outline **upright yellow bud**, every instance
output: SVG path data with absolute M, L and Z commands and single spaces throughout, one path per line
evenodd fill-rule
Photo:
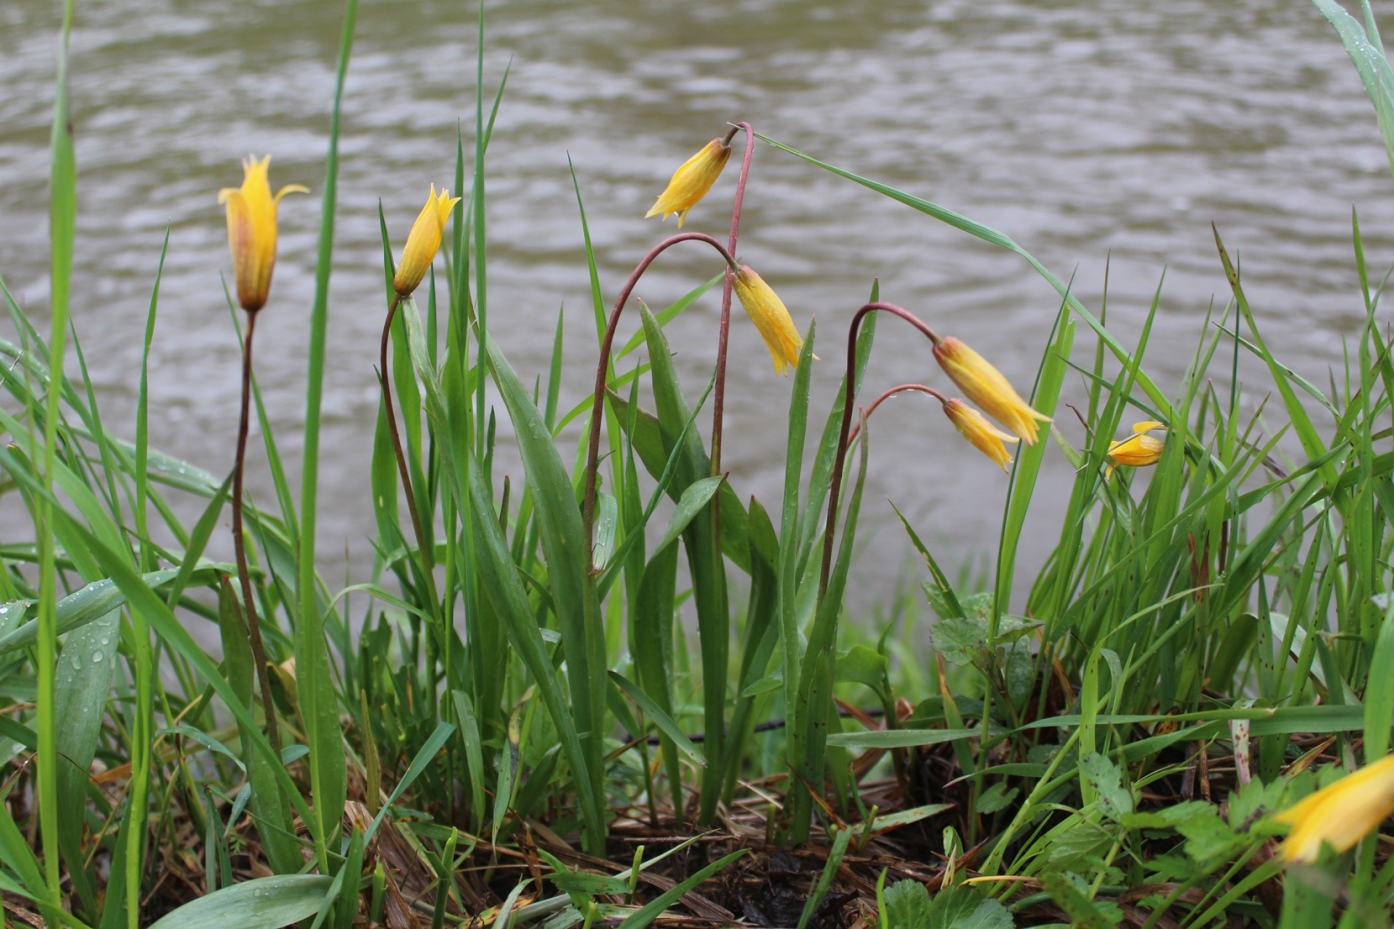
M 225 188 L 219 191 L 218 202 L 226 205 L 228 235 L 234 266 L 236 287 L 240 306 L 250 314 L 264 307 L 268 297 L 277 251 L 277 206 L 281 197 L 290 192 L 308 193 L 308 189 L 300 185 L 288 185 L 272 196 L 268 182 L 269 154 L 259 160 L 250 155 L 243 160 L 244 180 L 241 188 Z
M 789 369 L 797 366 L 802 340 L 788 310 L 774 291 L 749 266 L 743 265 L 733 274 L 733 285 L 736 295 L 763 339 L 773 358 L 776 373 L 782 375 Z
M 677 226 L 681 229 L 687 211 L 704 197 L 718 178 L 731 154 L 731 147 L 719 137 L 711 141 L 677 169 L 663 192 L 644 218 L 660 214 L 666 219 L 669 214 L 676 214 L 678 218 Z
M 943 402 L 943 410 L 960 434 L 1005 471 L 1009 470 L 1013 458 L 1004 443 L 1017 443 L 1019 439 L 996 428 L 978 411 L 955 397 Z
M 428 198 L 410 230 L 393 282 L 394 291 L 402 297 L 410 296 L 421 282 L 440 248 L 444 229 L 450 213 L 454 206 L 462 198 L 449 196 L 449 190 L 444 188 L 438 196 L 432 183 Z
M 1028 445 L 1034 444 L 1038 435 L 1037 422 L 1052 422 L 1049 418 L 1031 408 L 1019 395 L 1003 375 L 980 355 L 956 338 L 948 337 L 936 344 L 933 351 L 941 367 L 971 401 L 1017 436 Z
M 1288 862 L 1315 863 L 1324 844 L 1330 845 L 1338 853 L 1346 851 L 1375 829 L 1394 812 L 1394 755 L 1388 755 L 1308 796 L 1293 806 L 1277 814 L 1274 821 L 1295 827 L 1281 846 L 1281 857 Z
M 1111 441 L 1108 453 L 1110 464 L 1105 474 L 1106 480 L 1118 465 L 1136 467 L 1155 465 L 1159 460 L 1165 447 L 1164 440 L 1146 434 L 1164 428 L 1164 424 L 1156 421 L 1137 422 L 1133 427 L 1133 434 L 1126 439 Z

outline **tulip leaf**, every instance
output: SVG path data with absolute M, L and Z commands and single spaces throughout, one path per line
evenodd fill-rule
M 714 533 L 715 526 L 709 507 L 687 524 L 682 534 L 690 573 L 697 615 L 703 686 L 704 726 L 707 752 L 714 757 L 723 757 L 727 676 L 730 642 L 730 613 L 724 561 Z M 671 350 L 661 328 L 647 308 L 639 305 L 650 356 L 652 383 L 659 422 L 666 444 L 680 449 L 673 487 L 681 493 L 697 481 L 708 476 L 709 464 L 699 436 L 684 428 L 691 416 L 673 367 Z M 699 821 L 708 822 L 714 814 L 720 791 L 720 772 L 712 765 L 703 770 Z M 728 527 L 734 535 L 737 527 Z
M 574 490 L 544 419 L 496 343 L 485 336 L 484 345 L 491 370 L 516 431 L 518 445 L 533 496 L 540 538 L 547 561 L 548 583 L 560 630 L 578 731 L 584 734 L 588 774 L 592 781 L 586 787 L 598 801 L 602 790 L 603 766 L 605 643 L 601 626 L 595 620 L 599 613 L 596 590 L 589 574 L 589 544 Z M 588 823 L 588 848 L 603 843 L 601 822 Z M 591 428 L 602 428 L 600 423 L 591 423 Z M 479 512 L 493 512 L 491 506 Z
M 682 454 L 680 444 L 667 437 L 657 417 L 641 408 L 634 411 L 631 424 L 630 403 L 613 392 L 609 392 L 609 402 L 615 407 L 617 416 L 645 468 L 665 489 L 672 500 L 679 500 L 686 485 L 680 483 L 675 474 L 670 475 L 672 456 Z M 746 574 L 750 572 L 750 557 L 748 547 L 743 537 L 748 516 L 735 491 L 728 482 L 722 485 L 717 496 L 721 510 L 722 542 L 723 555 Z M 701 473 L 706 474 L 705 466 Z
M 258 878 L 218 890 L 185 904 L 152 924 L 150 929 L 224 929 L 230 925 L 243 929 L 276 929 L 312 916 L 324 905 L 326 894 L 334 880 L 324 875 L 296 874 Z

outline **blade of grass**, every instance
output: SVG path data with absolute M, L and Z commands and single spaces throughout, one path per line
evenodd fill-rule
M 56 634 L 57 572 L 52 538 L 42 528 L 50 525 L 48 493 L 40 496 L 36 518 L 40 592 L 37 667 L 38 792 L 40 828 L 45 847 L 44 864 L 47 885 L 45 919 L 56 929 L 62 900 L 60 848 L 58 746 L 55 694 L 58 651 Z M 73 19 L 73 0 L 65 0 L 57 57 L 54 110 L 50 151 L 50 291 L 51 325 L 48 368 L 56 378 L 63 369 L 65 335 L 69 324 L 69 305 L 76 217 L 76 172 L 72 123 L 68 106 L 67 56 Z M 57 454 L 60 390 L 48 390 L 44 420 L 42 486 L 50 491 Z
M 297 586 L 299 599 L 295 649 L 301 713 L 311 751 L 309 769 L 314 806 L 306 825 L 310 824 L 320 868 L 326 874 L 332 873 L 329 860 L 330 842 L 346 797 L 346 770 L 336 695 L 329 666 L 323 620 L 317 596 L 315 561 L 320 430 L 328 318 L 329 281 L 332 270 L 343 91 L 355 30 L 357 0 L 347 0 L 340 41 L 330 128 L 315 277 L 315 299 L 311 310 L 301 490 L 302 523 L 299 541 Z

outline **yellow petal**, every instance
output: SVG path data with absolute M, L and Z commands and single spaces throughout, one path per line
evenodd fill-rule
M 678 216 L 678 227 L 681 228 L 687 212 L 706 195 L 721 173 L 731 153 L 731 148 L 719 137 L 711 141 L 677 169 L 665 189 L 644 218 L 661 214 L 665 220 L 670 213 Z
M 404 297 L 409 296 L 420 284 L 440 248 L 445 226 L 454 205 L 460 201 L 459 197 L 450 198 L 448 189 L 443 189 L 438 196 L 432 183 L 428 198 L 410 230 L 393 282 L 395 292 Z
M 1351 848 L 1394 812 L 1394 755 L 1388 755 L 1312 794 L 1288 809 L 1273 816 L 1276 822 L 1293 825 L 1293 830 L 1283 844 L 1281 854 L 1286 861 L 1313 862 L 1317 860 L 1324 845 L 1329 845 L 1339 853 Z
M 783 374 L 789 369 L 797 366 L 802 340 L 788 310 L 774 291 L 748 266 L 743 265 L 733 276 L 733 286 L 739 300 L 759 332 L 772 356 L 776 373 Z
M 1002 431 L 993 426 L 980 412 L 954 397 L 943 403 L 943 410 L 962 436 L 1007 472 L 1013 458 L 1004 443 L 1018 443 L 1018 438 Z
M 1110 442 L 1108 457 L 1114 465 L 1122 465 L 1136 467 L 1155 465 L 1159 460 L 1165 448 L 1164 440 L 1148 435 L 1144 432 L 1137 432 L 1125 439 Z
M 1052 422 L 1050 418 L 1036 411 L 1025 402 L 1001 373 L 981 356 L 957 338 L 947 337 L 934 346 L 934 353 L 942 368 L 971 401 L 1021 439 L 1027 445 L 1034 444 L 1038 436 L 1038 422 Z
M 229 242 L 234 262 L 234 272 L 239 303 L 247 312 L 256 312 L 264 305 L 268 297 L 277 252 L 277 205 L 281 197 L 290 192 L 308 192 L 301 185 L 288 185 L 272 198 L 268 178 L 270 154 L 259 160 L 252 156 L 243 160 L 244 178 L 241 188 L 225 188 L 219 191 L 218 202 L 226 206 Z

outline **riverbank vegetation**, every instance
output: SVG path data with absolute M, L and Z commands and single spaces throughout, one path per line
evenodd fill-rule
M 1219 299 L 1196 326 L 1196 352 L 1177 384 L 1148 375 L 1150 308 L 1090 306 L 1011 238 L 940 205 L 804 154 L 743 124 L 694 128 L 694 148 L 652 210 L 687 227 L 656 242 L 624 284 L 602 280 L 590 250 L 583 185 L 574 185 L 598 354 L 564 359 L 561 316 L 548 369 L 517 372 L 490 328 L 488 202 L 488 141 L 507 78 L 487 84 L 483 19 L 473 129 L 458 140 L 454 171 L 415 219 L 383 214 L 382 402 L 372 449 L 319 446 L 335 223 L 339 107 L 355 29 L 349 0 L 320 202 L 321 220 L 298 487 L 255 387 L 252 322 L 275 327 L 275 210 L 265 158 L 248 160 L 241 185 L 224 191 L 234 264 L 226 305 L 242 330 L 247 362 L 242 433 L 227 438 L 232 474 L 212 475 L 150 448 L 144 364 L 135 428 L 104 420 L 68 304 L 78 195 L 64 74 L 71 1 L 60 56 L 51 163 L 52 310 L 45 334 L 3 290 L 15 337 L 0 342 L 6 532 L 0 540 L 0 759 L 0 882 L 8 922 L 56 926 L 480 926 L 703 925 L 939 927 L 1080 926 L 1362 926 L 1387 924 L 1394 900 L 1390 739 L 1394 721 L 1394 513 L 1390 338 L 1380 310 L 1389 259 L 1368 253 L 1353 211 L 1350 300 L 1365 312 L 1342 365 L 1318 384 L 1269 350 L 1235 250 L 1213 229 Z M 899 306 L 868 267 L 864 307 L 784 307 L 777 284 L 739 262 L 742 195 L 769 157 L 793 158 L 904 205 L 903 222 L 939 222 L 1016 255 L 1056 291 L 1037 372 L 999 371 L 920 308 Z M 962 439 L 963 467 L 1001 468 L 1010 487 L 991 569 L 970 581 L 906 519 L 905 545 L 922 559 L 922 599 L 889 605 L 885 619 L 847 616 L 864 476 L 876 466 L 877 399 L 904 390 L 946 413 L 924 418 L 926 441 Z M 767 401 L 768 428 L 787 437 L 783 496 L 757 500 L 721 467 L 726 340 L 761 337 L 781 374 Z M 372 575 L 340 586 L 316 572 L 317 466 L 324 454 L 370 456 L 377 554 Z M 1363 22 L 1319 0 L 1363 77 L 1394 158 L 1394 79 L 1366 4 Z M 722 301 L 710 381 L 680 384 L 663 326 L 699 300 Z M 710 255 L 710 276 L 667 308 L 629 300 L 634 283 L 671 247 Z M 1043 568 L 1024 579 L 1016 557 L 1027 516 L 1042 495 L 1067 499 Z M 885 352 L 922 352 L 927 384 L 881 384 L 873 358 Z M 563 368 L 596 365 L 596 392 L 569 407 L 560 396 Z M 240 492 L 245 468 L 268 468 L 276 499 L 253 503 Z M 1064 455 L 1076 470 L 1068 487 L 1042 481 L 1044 456 Z M 1105 324 L 1108 313 L 1142 316 L 1141 337 L 1124 344 Z M 236 562 L 210 559 L 209 540 L 236 526 Z M 145 347 L 158 338 L 160 257 L 153 271 Z M 831 409 L 810 404 L 813 378 L 842 379 Z M 523 462 L 525 479 L 501 476 L 494 455 L 508 443 Z M 614 336 L 620 315 L 642 324 L 628 342 Z

